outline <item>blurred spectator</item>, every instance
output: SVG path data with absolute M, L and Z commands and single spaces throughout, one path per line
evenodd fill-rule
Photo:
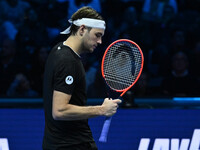
M 30 9 L 30 4 L 27 2 L 20 0 L 1 0 L 0 3 L 0 25 L 2 25 L 7 32 L 8 36 L 12 37 L 13 40 L 17 32 L 23 21 L 25 12 L 29 7 Z M 8 32 L 12 29 L 13 32 Z
M 154 21 L 163 17 L 164 9 L 165 6 L 168 5 L 172 7 L 175 13 L 179 12 L 178 11 L 177 3 L 176 0 L 146 0 L 144 1 L 143 10 L 143 15 L 144 19 L 149 20 L 154 20 Z
M 88 88 L 87 93 L 88 98 L 102 98 L 108 96 L 109 90 L 109 89 L 106 84 L 103 78 L 101 73 L 101 69 L 100 66 L 99 66 L 95 75 L 95 79 L 92 85 L 91 83 Z
M 145 61 L 144 67 L 145 73 L 141 77 L 142 82 L 140 79 L 135 87 L 134 94 L 140 96 L 146 95 L 153 96 L 160 88 L 162 79 L 165 78 L 166 83 L 172 84 L 171 82 L 176 76 L 172 75 L 171 60 L 173 55 L 180 51 L 184 52 L 190 62 L 187 66 L 188 71 L 188 75 L 183 77 L 187 82 L 192 75 L 200 80 L 200 71 L 197 69 L 200 64 L 199 36 L 200 32 L 200 14 L 199 10 L 200 0 L 148 0 L 140 1 L 118 0 L 42 0 L 0 0 L 0 40 L 1 44 L 0 51 L 0 95 L 4 97 L 9 86 L 14 79 L 17 73 L 22 73 L 30 79 L 30 85 L 41 97 L 44 63 L 48 54 L 48 47 L 55 44 L 58 37 L 65 39 L 67 37 L 59 35 L 60 30 L 64 29 L 69 25 L 68 21 L 70 14 L 79 7 L 85 5 L 93 7 L 104 16 L 106 23 L 106 30 L 103 39 L 104 43 L 92 55 L 90 60 L 86 58 L 84 63 L 87 77 L 88 96 L 93 98 L 106 96 L 105 84 L 101 76 L 99 61 L 96 59 L 101 59 L 104 51 L 111 42 L 120 38 L 127 38 L 136 42 L 143 50 Z M 182 78 L 179 78 L 173 83 L 173 87 L 177 87 L 181 84 L 177 81 Z M 173 95 L 173 90 L 177 91 L 172 88 L 167 95 Z M 143 84 L 148 87 L 148 90 L 141 88 Z M 182 87 L 179 89 L 184 91 L 180 94 L 186 93 Z M 147 81 L 145 75 L 148 75 Z
M 120 24 L 119 25 L 118 29 L 118 33 L 120 37 L 121 38 L 125 38 L 132 39 L 137 37 L 136 34 L 137 29 L 136 28 L 138 24 L 138 14 L 135 8 L 136 7 L 131 6 L 127 6 L 129 7 L 125 8 L 125 11 L 122 16 L 122 20 Z
M 68 10 L 67 16 L 68 14 L 68 18 L 69 20 L 71 16 L 75 11 L 83 6 L 89 6 L 93 8 L 98 12 L 101 13 L 101 5 L 100 0 L 66 0 L 64 1 L 68 1 L 69 5 Z
M 1 40 L 6 37 L 12 39 L 13 41 L 16 37 L 18 31 L 13 24 L 9 21 L 4 21 L 0 27 L 0 28 L 2 32 L 1 33 L 0 40 Z
M 48 36 L 50 40 L 55 40 L 53 39 L 61 33 L 59 32 L 65 28 L 66 28 L 66 24 L 68 23 L 68 17 L 67 19 L 68 9 L 69 5 L 67 1 L 63 1 L 61 2 L 57 0 L 50 0 L 46 1 L 47 0 L 43 1 L 39 1 L 35 7 L 36 12 L 40 15 L 38 15 L 38 20 L 39 20 L 45 25 L 46 29 L 48 32 Z
M 169 39 L 168 40 L 168 41 L 162 42 L 157 44 L 157 46 L 159 46 L 160 44 L 161 47 L 157 47 L 161 50 L 158 53 L 160 54 L 156 55 L 160 57 L 158 58 L 156 58 L 154 55 L 154 59 L 159 59 L 157 60 L 161 59 L 159 63 L 158 73 L 159 75 L 164 77 L 170 75 L 171 73 L 171 66 L 168 64 L 171 64 L 171 60 L 174 54 L 175 54 L 180 51 L 184 51 L 182 52 L 186 53 L 186 54 L 188 58 L 189 54 L 187 43 L 186 40 L 186 36 L 185 32 L 181 29 L 176 29 L 173 31 L 171 31 L 170 36 L 170 38 L 166 38 L 165 40 Z M 161 43 L 163 42 L 163 44 Z M 169 43 L 166 43 L 167 42 Z
M 89 64 L 86 69 L 86 88 L 88 89 L 89 86 L 94 83 L 96 75 L 98 69 L 96 69 L 100 66 L 99 65 L 98 61 L 91 60 L 95 62 L 90 62 L 89 60 L 88 64 Z M 90 58 L 92 58 L 91 56 Z
M 172 55 L 178 51 L 180 51 L 178 50 L 185 51 L 186 53 L 187 49 L 186 40 L 186 35 L 184 31 L 180 29 L 176 29 L 173 33 L 172 31 L 171 46 L 170 51 Z
M 14 40 L 8 39 L 4 39 L 2 43 L 2 49 L 0 55 L 0 95 L 5 96 L 6 94 L 6 92 L 10 84 L 13 80 L 15 75 L 23 70 L 22 65 L 20 65 L 19 61 L 16 56 L 17 49 L 16 48 L 16 44 Z
M 172 6 L 167 4 L 165 4 L 163 8 L 162 18 L 161 16 L 158 20 L 160 22 L 161 26 L 161 28 L 166 28 L 166 26 L 169 26 L 170 27 L 172 23 L 173 22 L 176 15 L 176 14 Z
M 30 73 L 29 75 L 31 87 L 34 89 L 32 90 L 38 91 L 36 92 L 40 95 L 38 96 L 42 96 L 43 79 L 44 75 L 44 69 L 46 61 L 48 56 L 49 50 L 49 46 L 43 45 L 45 46 L 42 46 L 37 49 L 36 50 L 33 55 L 33 57 L 31 65 Z
M 163 72 L 164 69 L 166 73 L 167 72 L 170 70 L 169 60 L 168 60 L 170 56 L 169 57 L 169 52 L 168 48 L 165 44 L 159 43 L 158 44 L 154 46 L 156 47 L 154 49 L 149 51 L 149 55 L 148 58 L 149 56 L 148 65 L 148 69 L 151 74 L 152 75 L 156 77 L 161 76 L 163 76 L 162 72 L 163 74 L 164 70 Z M 167 66 L 169 67 L 166 67 Z
M 31 86 L 30 88 L 30 83 L 26 76 L 25 75 L 20 73 L 21 74 L 17 74 L 14 80 L 11 84 L 7 92 L 7 96 L 12 97 L 37 97 L 38 95 L 38 93 L 36 91 L 32 90 Z
M 134 99 L 137 98 L 152 96 L 153 95 L 151 89 L 149 87 L 149 76 L 147 72 L 143 71 L 141 74 L 140 78 L 138 80 L 134 86 L 124 94 L 123 98 L 123 102 L 122 106 L 126 108 L 137 107 L 140 107 L 136 105 L 138 104 L 135 104 Z
M 142 73 L 136 84 L 134 85 L 132 89 L 134 96 L 135 97 L 144 97 L 152 95 L 150 92 L 149 85 L 148 87 L 149 83 L 148 84 L 149 80 L 149 76 L 148 73 L 144 71 L 143 73 L 142 71 Z
M 189 69 L 189 62 L 188 58 L 186 54 L 182 52 L 178 52 L 174 54 L 172 58 L 172 64 L 171 75 L 168 77 L 164 78 L 162 84 L 161 89 L 162 87 L 162 92 L 165 96 L 169 96 L 178 97 L 176 96 L 182 97 L 191 96 L 195 96 L 199 95 L 199 86 L 200 86 L 198 81 L 195 77 L 190 74 Z
M 31 8 L 27 10 L 25 14 L 25 18 L 23 24 L 20 26 L 19 31 L 16 37 L 17 45 L 21 59 L 23 59 L 24 63 L 29 64 L 30 64 L 30 59 L 34 52 L 37 46 L 38 47 L 42 44 L 40 43 L 45 43 L 49 42 L 47 31 L 45 25 L 38 19 L 38 15 L 34 9 Z M 28 66 L 27 66 L 28 67 L 27 69 L 31 68 Z
M 143 71 L 140 77 L 134 86 L 126 92 L 123 96 L 123 100 L 122 107 L 127 108 L 138 107 L 135 103 L 133 99 L 143 97 L 150 96 L 149 90 L 148 83 L 149 78 L 147 73 Z

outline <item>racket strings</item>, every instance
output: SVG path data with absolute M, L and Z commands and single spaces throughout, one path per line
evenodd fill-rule
M 142 56 L 137 47 L 132 44 L 125 42 L 120 42 L 111 46 L 105 58 L 104 63 L 104 73 L 106 82 L 110 85 L 110 87 L 118 90 L 122 90 L 128 87 L 134 82 L 138 75 L 141 69 Z

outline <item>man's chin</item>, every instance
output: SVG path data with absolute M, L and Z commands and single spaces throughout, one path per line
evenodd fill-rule
M 92 53 L 93 53 L 95 49 L 91 49 L 87 52 Z

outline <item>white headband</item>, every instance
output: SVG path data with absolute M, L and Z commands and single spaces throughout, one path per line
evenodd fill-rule
M 87 18 L 84 18 L 80 19 L 72 21 L 71 19 L 67 21 L 70 21 L 68 22 L 77 26 L 79 26 L 84 25 L 88 27 L 103 29 L 105 30 L 105 21 L 97 19 Z M 69 27 L 65 30 L 59 33 L 62 34 L 69 34 L 70 32 L 71 26 L 70 24 L 70 27 Z

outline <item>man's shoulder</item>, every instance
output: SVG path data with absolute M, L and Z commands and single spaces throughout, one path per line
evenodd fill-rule
M 75 54 L 73 54 L 72 50 L 67 46 L 63 45 L 63 43 L 61 42 L 59 43 L 53 47 L 52 51 L 51 52 L 51 58 L 55 61 L 60 62 L 64 62 L 62 63 L 67 62 L 65 63 L 70 62 L 76 62 L 77 60 L 77 56 L 76 58 Z
M 70 48 L 66 46 L 65 47 L 61 41 L 60 43 L 56 44 L 52 49 L 52 53 L 54 53 L 54 55 L 61 56 L 59 57 L 66 56 L 64 57 L 71 55 Z

